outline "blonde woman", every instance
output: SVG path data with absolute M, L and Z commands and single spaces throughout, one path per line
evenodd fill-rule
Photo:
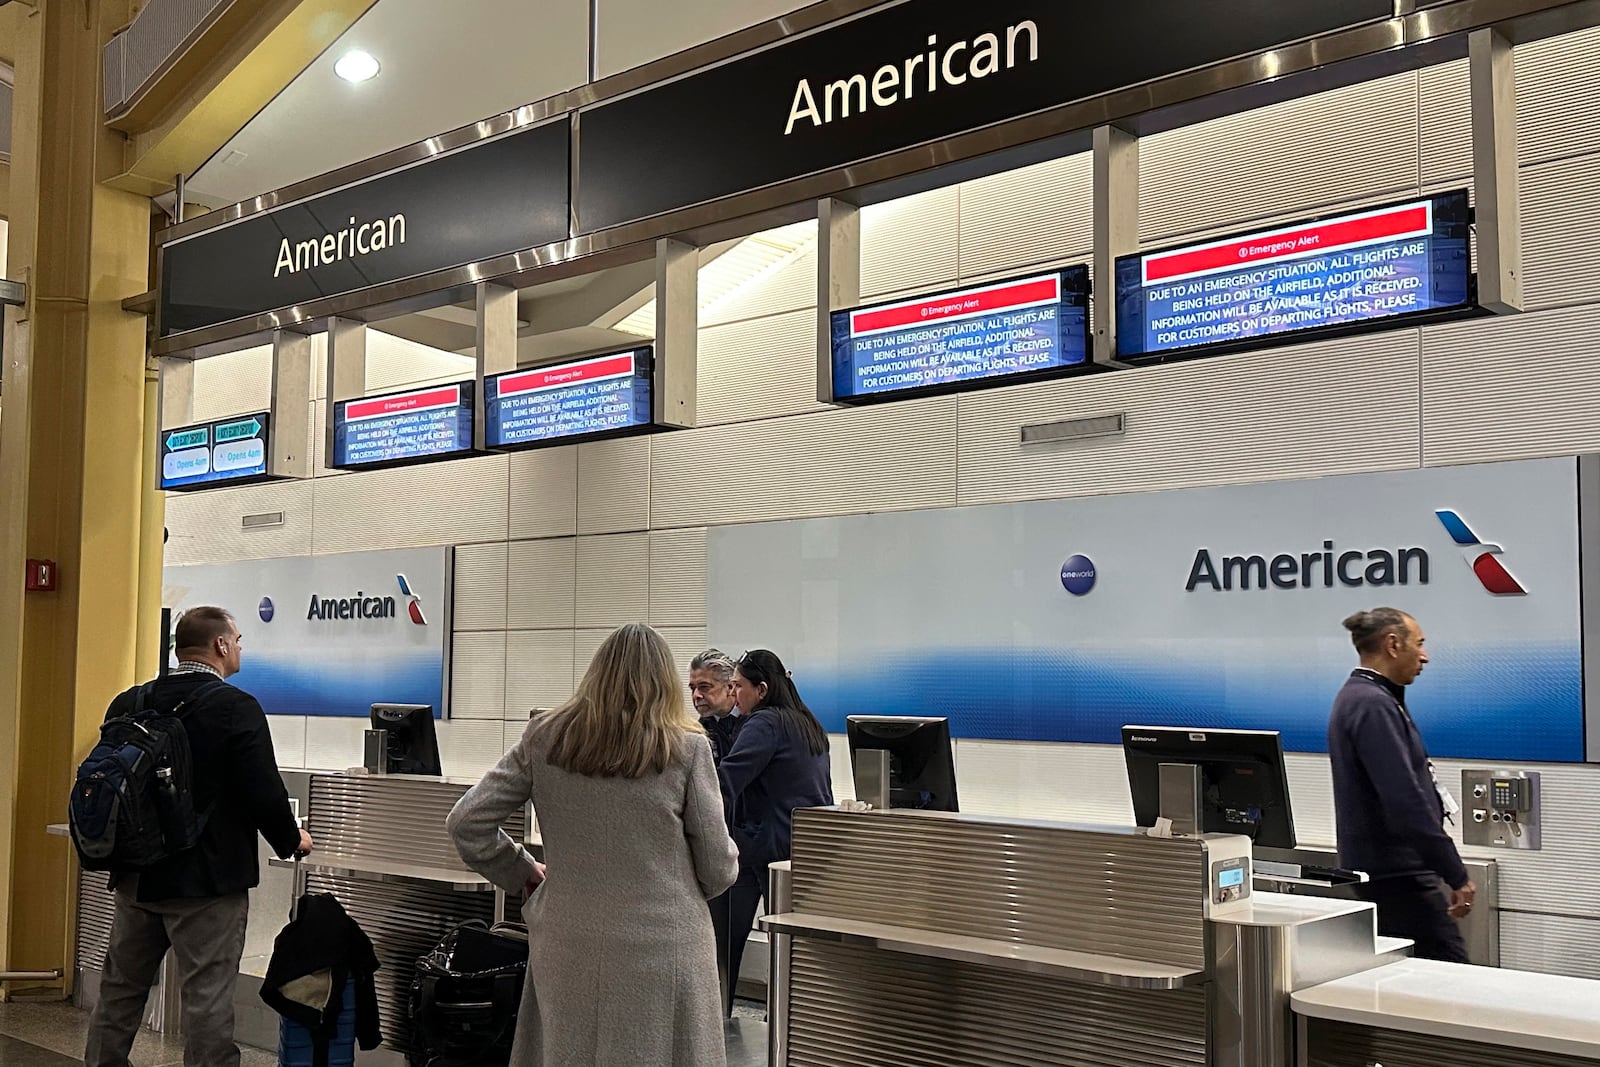
M 518 745 L 456 805 L 446 824 L 465 863 L 509 892 L 537 886 L 523 912 L 529 924 L 529 968 L 512 1059 L 514 1067 L 722 1067 L 726 1062 L 713 931 L 706 901 L 726 891 L 737 875 L 737 850 L 729 837 L 708 738 L 685 704 L 675 664 L 663 638 L 649 626 L 633 623 L 613 632 L 600 647 L 571 701 L 532 720 Z M 501 830 L 502 823 L 531 799 L 538 815 L 549 873 Z

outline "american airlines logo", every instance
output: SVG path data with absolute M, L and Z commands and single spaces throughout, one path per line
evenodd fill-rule
M 1527 591 L 1498 558 L 1504 550 L 1497 544 L 1483 542 L 1456 511 L 1449 509 L 1436 510 L 1436 515 L 1462 553 L 1463 558 L 1485 590 L 1493 596 L 1527 596 Z

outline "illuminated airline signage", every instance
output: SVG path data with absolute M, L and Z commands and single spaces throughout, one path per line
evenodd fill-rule
M 340 402 L 335 405 L 333 462 L 329 466 L 345 470 L 399 465 L 468 455 L 473 452 L 473 381 Z
M 652 428 L 653 382 L 653 347 L 646 347 L 498 375 L 485 381 L 485 443 L 488 448 L 511 450 L 643 431 Z
M 268 414 L 263 412 L 161 431 L 159 444 L 160 462 L 159 488 L 166 490 L 185 490 L 204 489 L 263 480 L 268 476 Z
M 1087 267 L 1077 266 L 1054 272 L 834 313 L 831 318 L 833 400 L 842 403 L 860 403 L 1057 375 L 1089 364 L 1087 319 L 1089 287 Z
M 1296 336 L 1379 327 L 1472 311 L 1474 296 L 1469 247 L 1471 218 L 1466 191 L 1462 191 L 1208 242 L 1118 258 L 1116 272 L 1118 355 L 1127 359 L 1278 344 Z

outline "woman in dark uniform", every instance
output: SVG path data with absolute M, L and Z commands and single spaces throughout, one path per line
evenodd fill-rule
M 833 804 L 828 735 L 801 698 L 781 660 L 769 650 L 746 652 L 735 667 L 734 686 L 737 708 L 743 720 L 736 742 L 720 763 L 719 773 L 731 834 L 740 852 L 740 874 L 724 897 L 726 909 L 712 905 L 720 952 L 730 976 L 724 991 L 725 1010 L 731 1012 L 732 997 L 747 939 L 766 889 L 769 864 L 790 858 L 793 810 Z

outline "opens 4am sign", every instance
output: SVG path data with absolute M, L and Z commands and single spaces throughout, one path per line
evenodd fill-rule
M 1117 263 L 1118 351 L 1127 358 L 1216 346 L 1236 347 L 1303 332 L 1353 327 L 1471 306 L 1469 214 L 1466 193 L 1460 192 L 1202 243 L 1122 258 Z

